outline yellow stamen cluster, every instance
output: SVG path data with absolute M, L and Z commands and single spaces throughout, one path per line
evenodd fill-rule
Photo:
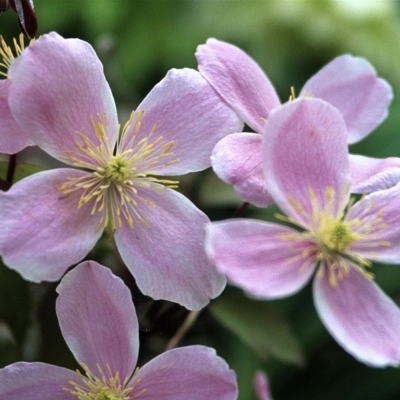
M 107 375 L 98 363 L 97 366 L 100 378 L 94 375 L 86 364 L 82 363 L 80 364 L 84 371 L 85 375 L 77 370 L 77 374 L 81 381 L 81 383 L 77 383 L 73 381 L 69 382 L 72 388 L 64 388 L 64 390 L 81 400 L 128 400 L 136 398 L 145 392 L 145 388 L 133 396 L 131 395 L 135 385 L 141 381 L 137 380 L 132 386 L 126 387 L 129 380 L 128 376 L 122 383 L 118 372 L 113 374 L 110 365 L 106 365 Z M 138 368 L 135 372 L 135 375 L 138 371 Z
M 307 230 L 303 232 L 298 232 L 279 234 L 283 240 L 302 242 L 308 238 L 313 245 L 303 250 L 302 254 L 294 257 L 293 262 L 302 258 L 307 259 L 311 256 L 315 257 L 315 261 L 320 263 L 319 273 L 320 277 L 326 270 L 329 275 L 329 282 L 333 287 L 337 286 L 338 282 L 349 274 L 350 268 L 355 267 L 368 279 L 372 279 L 373 275 L 365 269 L 372 266 L 370 261 L 352 252 L 350 248 L 353 243 L 373 239 L 375 234 L 386 227 L 382 217 L 383 209 L 371 216 L 349 220 L 345 218 L 348 211 L 352 205 L 351 200 L 346 209 L 343 205 L 336 205 L 336 193 L 332 187 L 326 187 L 324 195 L 323 204 L 319 204 L 317 197 L 312 188 L 308 188 L 311 208 L 311 213 L 307 212 L 296 199 L 289 197 L 289 201 L 292 206 L 307 222 L 305 227 L 292 219 L 279 215 L 277 217 Z M 390 242 L 376 241 L 374 246 L 390 246 Z M 348 192 L 348 188 L 344 188 L 339 198 L 344 199 L 348 198 L 343 194 Z
M 78 208 L 91 203 L 91 214 L 102 213 L 99 228 L 107 225 L 109 212 L 112 217 L 112 225 L 113 229 L 122 225 L 123 219 L 133 228 L 135 219 L 139 220 L 142 224 L 148 227 L 148 223 L 140 214 L 138 210 L 139 203 L 154 207 L 154 203 L 142 196 L 140 188 L 150 188 L 161 191 L 164 187 L 177 188 L 178 182 L 166 179 L 160 179 L 153 176 L 156 172 L 155 167 L 171 165 L 178 162 L 178 159 L 171 159 L 174 141 L 165 141 L 162 136 L 154 137 L 158 124 L 154 124 L 147 136 L 138 140 L 137 136 L 143 121 L 144 112 L 140 111 L 132 114 L 130 120 L 125 126 L 117 143 L 116 153 L 114 156 L 107 135 L 107 116 L 98 116 L 97 121 L 91 120 L 98 143 L 94 143 L 85 135 L 81 132 L 77 132 L 78 138 L 75 143 L 79 152 L 68 151 L 62 158 L 75 166 L 91 170 L 92 172 L 80 178 L 69 178 L 67 182 L 60 187 L 62 198 L 78 190 L 82 192 L 78 202 Z M 135 117 L 135 123 L 132 135 L 128 138 L 127 133 L 130 129 L 130 123 Z
M 10 67 L 15 58 L 19 57 L 25 49 L 24 36 L 22 33 L 19 36 L 18 40 L 15 38 L 13 39 L 14 53 L 11 47 L 7 45 L 3 37 L 0 35 L 0 55 L 2 59 L 2 62 L 0 62 L 0 66 L 4 68 L 7 71 Z M 7 73 L 0 71 L 0 75 L 7 77 Z

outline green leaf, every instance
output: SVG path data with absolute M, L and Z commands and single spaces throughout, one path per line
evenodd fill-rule
M 245 343 L 262 359 L 273 357 L 285 363 L 297 365 L 304 365 L 304 356 L 297 340 L 292 333 L 289 326 L 282 316 L 272 309 L 268 303 L 260 301 L 251 300 L 240 293 L 225 291 L 224 294 L 210 304 L 210 310 L 217 320 L 241 339 Z
M 20 163 L 19 164 L 17 160 L 17 163 L 13 179 L 13 183 L 14 183 L 26 177 L 38 172 L 48 169 L 42 166 Z M 8 170 L 8 165 L 9 163 L 4 161 L 0 161 L 0 176 L 2 179 L 6 179 L 7 174 Z

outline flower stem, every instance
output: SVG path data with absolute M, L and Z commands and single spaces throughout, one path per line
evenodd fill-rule
M 201 310 L 199 311 L 190 311 L 185 320 L 181 326 L 170 340 L 167 345 L 165 349 L 165 351 L 170 350 L 177 346 L 180 341 L 181 341 L 188 331 L 190 329 L 197 319 L 199 315 Z

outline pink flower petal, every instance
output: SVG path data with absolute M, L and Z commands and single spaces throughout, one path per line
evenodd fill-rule
M 388 116 L 388 108 L 393 96 L 392 88 L 385 80 L 378 78 L 375 70 L 367 61 L 361 58 L 348 55 L 343 55 L 335 59 L 323 68 L 307 82 L 299 96 L 310 95 L 325 100 L 337 108 L 345 119 L 348 130 L 348 140 L 351 144 L 362 139 L 378 126 Z
M 158 149 L 170 143 L 174 145 L 167 151 L 172 155 L 163 156 L 151 169 L 155 175 L 177 175 L 204 169 L 210 167 L 210 155 L 215 144 L 224 136 L 242 130 L 243 124 L 236 114 L 217 94 L 202 76 L 197 71 L 185 68 L 180 70 L 172 69 L 160 83 L 156 85 L 139 106 L 131 121 L 131 125 L 122 144 L 122 150 L 133 148 L 133 138 L 137 142 L 150 136 L 154 140 L 161 136 L 162 140 L 158 145 Z M 144 112 L 139 129 L 135 134 L 136 123 L 142 110 Z
M 56 169 L 35 174 L 17 183 L 8 192 L 0 192 L 0 218 L 2 226 L 0 233 L 0 252 L 6 265 L 20 273 L 25 279 L 36 282 L 58 280 L 71 265 L 80 261 L 93 247 L 101 235 L 103 229 L 99 226 L 101 215 L 97 213 L 93 215 L 89 214 L 94 202 L 90 202 L 78 209 L 80 191 L 74 192 L 64 197 L 59 189 L 69 178 L 85 176 L 88 172 L 71 169 Z
M 99 143 L 91 122 L 91 118 L 98 121 L 98 114 L 103 118 L 106 114 L 108 123 L 107 132 L 110 145 L 114 147 L 118 126 L 115 104 L 109 87 L 104 77 L 102 64 L 91 46 L 87 43 L 77 39 L 65 39 L 53 32 L 42 36 L 33 43 L 13 62 L 9 72 L 9 76 L 13 83 L 10 89 L 10 104 L 11 112 L 24 132 L 28 132 L 33 141 L 58 160 L 68 150 L 79 152 L 75 142 L 83 142 L 75 132 L 81 132 L 95 143 Z
M 344 121 L 339 112 L 329 104 L 319 99 L 304 98 L 292 101 L 273 111 L 266 125 L 263 140 L 263 150 L 264 170 L 268 189 L 272 197 L 279 207 L 288 215 L 301 223 L 308 229 L 312 223 L 312 196 L 317 201 L 320 208 L 329 203 L 327 192 L 330 188 L 334 195 L 331 210 L 332 216 L 341 211 L 347 203 L 349 191 L 349 168 L 347 138 L 347 132 Z
M 76 380 L 77 374 L 70 370 L 64 368 L 37 362 L 33 363 L 19 362 L 8 366 L 0 370 L 0 398 L 10 400 L 22 400 L 26 399 L 35 400 L 71 400 L 72 395 L 63 389 L 70 387 L 69 380 Z
M 390 189 L 374 192 L 368 195 L 355 204 L 350 210 L 346 218 L 349 221 L 356 221 L 357 223 L 355 232 L 360 234 L 363 237 L 350 245 L 349 250 L 353 253 L 368 259 L 388 263 L 400 263 L 400 184 L 398 184 Z
M 230 44 L 214 39 L 209 39 L 205 45 L 198 46 L 196 53 L 196 57 L 199 64 L 199 70 L 214 88 L 252 129 L 257 132 L 261 132 L 263 128 L 264 122 L 268 117 L 271 110 L 281 104 L 272 84 L 256 62 L 239 48 Z
M 219 270 L 226 275 L 229 281 L 246 291 L 249 295 L 259 298 L 278 298 L 287 296 L 300 290 L 308 281 L 314 270 L 316 263 L 315 257 L 307 251 L 312 245 L 307 239 L 300 240 L 298 235 L 296 240 L 290 237 L 297 232 L 287 227 L 260 221 L 241 219 L 231 220 L 209 224 L 206 230 L 206 249 L 210 258 L 216 265 Z
M 350 273 L 339 282 L 337 287 L 332 287 L 329 283 L 328 274 L 318 275 L 314 282 L 314 300 L 319 316 L 328 330 L 338 343 L 347 351 L 360 361 L 372 366 L 381 367 L 392 365 L 398 365 L 400 361 L 400 308 L 385 294 L 380 289 L 374 282 L 366 278 L 354 268 L 350 268 Z
M 395 157 L 391 157 L 384 159 L 379 159 L 357 155 L 349 154 L 351 179 L 352 184 L 351 191 L 354 193 L 368 193 L 389 188 L 400 182 L 400 158 Z
M 258 371 L 255 376 L 253 382 L 256 393 L 259 400 L 272 400 L 272 396 L 270 394 L 269 388 L 269 384 L 266 375 L 262 372 Z
M 164 299 L 178 303 L 192 310 L 198 310 L 205 306 L 211 298 L 218 296 L 224 288 L 226 281 L 209 262 L 204 250 L 204 226 L 210 220 L 185 197 L 172 189 L 138 188 L 138 196 L 145 200 L 139 201 L 136 210 L 147 221 L 148 227 L 137 219 L 133 228 L 125 224 L 115 232 L 115 239 L 122 258 L 133 275 L 140 290 L 154 299 Z
M 243 201 L 249 202 L 259 207 L 265 207 L 271 204 L 273 201 L 267 190 L 262 167 L 261 148 L 261 135 L 248 133 L 238 133 L 227 136 L 217 143 L 213 151 L 211 158 L 212 167 L 220 179 L 229 184 L 233 185 L 236 192 Z
M 228 366 L 225 361 L 216 355 L 215 350 L 202 346 L 188 346 L 183 348 L 179 348 L 168 351 L 155 358 L 141 368 L 128 385 L 134 386 L 132 397 L 140 393 L 137 397 L 143 400 L 211 400 L 237 400 L 238 392 L 235 373 Z
M 130 292 L 121 279 L 113 275 L 110 269 L 104 267 L 93 261 L 89 261 L 80 264 L 64 277 L 57 289 L 59 296 L 56 304 L 56 308 L 61 330 L 67 344 L 77 360 L 86 364 L 94 375 L 98 374 L 97 363 L 107 372 L 107 365 L 111 367 L 114 376 L 118 372 L 122 382 L 131 376 L 136 364 L 139 346 L 138 323 Z
M 0 153 L 14 154 L 20 151 L 25 147 L 33 145 L 33 143 L 24 132 L 17 124 L 11 113 L 8 102 L 9 90 L 11 82 L 10 79 L 0 80 Z

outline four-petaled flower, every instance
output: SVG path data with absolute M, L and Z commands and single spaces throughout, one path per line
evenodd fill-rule
M 226 281 L 209 262 L 204 251 L 204 225 L 210 220 L 185 197 L 174 190 L 177 181 L 156 177 L 180 175 L 209 167 L 212 148 L 223 136 L 242 128 L 242 122 L 196 70 L 171 70 L 140 104 L 120 133 L 114 99 L 103 73 L 101 62 L 90 45 L 77 39 L 65 39 L 53 32 L 37 39 L 11 65 L 9 74 L 14 83 L 10 86 L 9 103 L 13 116 L 38 146 L 57 159 L 77 168 L 60 168 L 35 174 L 17 183 L 7 193 L 0 193 L 0 218 L 2 222 L 0 237 L 0 252 L 6 264 L 31 281 L 58 280 L 70 266 L 80 261 L 93 247 L 109 223 L 115 233 L 115 241 L 122 258 L 134 276 L 141 291 L 155 299 L 165 299 L 179 303 L 190 309 L 200 309 L 223 290 Z
M 215 350 L 204 346 L 189 346 L 166 351 L 140 368 L 136 368 L 139 346 L 139 328 L 135 308 L 132 302 L 130 291 L 121 280 L 112 274 L 110 270 L 94 262 L 87 261 L 79 265 L 65 276 L 57 289 L 59 296 L 55 305 L 62 333 L 72 353 L 83 369 L 76 372 L 57 366 L 36 362 L 18 362 L 0 370 L 0 398 L 11 400 L 29 399 L 34 400 L 129 400 L 133 399 L 146 400 L 235 400 L 237 396 L 237 387 L 235 374 L 222 359 L 215 354 Z
M 350 180 L 346 124 L 338 110 L 320 99 L 305 98 L 292 101 L 271 112 L 263 132 L 263 161 L 267 188 L 275 203 L 287 216 L 277 216 L 290 226 L 248 219 L 217 222 L 208 226 L 206 244 L 209 256 L 230 281 L 243 289 L 251 296 L 264 299 L 280 298 L 296 292 L 307 283 L 317 267 L 313 284 L 314 302 L 321 319 L 334 338 L 350 353 L 361 361 L 374 366 L 396 365 L 400 363 L 400 308 L 373 283 L 373 276 L 370 272 L 371 260 L 386 263 L 400 263 L 400 185 L 367 195 L 355 203 L 350 198 Z
M 226 101 L 243 119 L 247 125 L 257 133 L 234 133 L 223 138 L 216 146 L 212 155 L 212 166 L 217 175 L 225 182 L 233 185 L 236 192 L 241 199 L 260 207 L 268 206 L 273 200 L 266 186 L 262 168 L 261 135 L 257 134 L 264 132 L 264 125 L 272 110 L 280 106 L 280 101 L 270 81 L 255 61 L 236 46 L 214 39 L 209 39 L 206 44 L 199 46 L 196 53 L 200 72 Z M 347 142 L 352 143 L 360 141 L 381 123 L 388 115 L 388 108 L 393 96 L 391 87 L 385 80 L 378 78 L 374 69 L 365 59 L 344 55 L 336 58 L 323 68 L 307 82 L 298 97 L 313 97 L 322 99 L 336 107 L 344 118 L 348 132 Z M 352 177 L 352 193 L 360 193 L 387 188 L 400 181 L 400 160 L 395 158 L 389 159 L 383 163 L 369 157 L 357 156 L 355 161 L 350 154 L 350 170 Z M 375 178 L 379 172 L 379 179 Z

